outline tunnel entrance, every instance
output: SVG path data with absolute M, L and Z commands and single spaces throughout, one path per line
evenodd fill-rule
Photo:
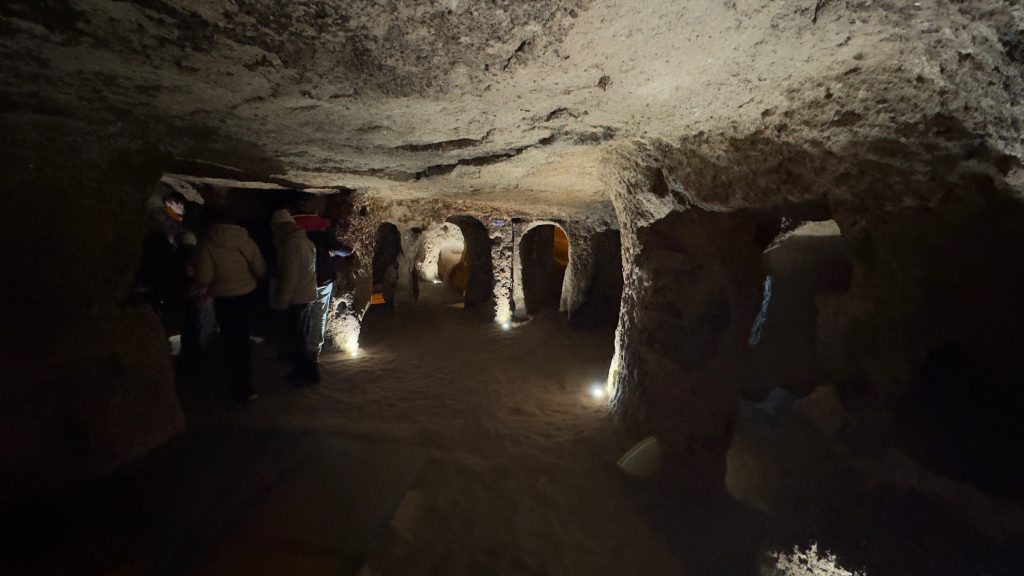
M 900 390 L 894 417 L 903 443 L 910 455 L 942 474 L 998 496 L 1016 498 L 1024 497 L 1024 463 L 1014 455 L 1024 441 L 1024 428 L 1020 416 L 1024 403 L 1024 372 L 1020 360 L 1019 331 L 1024 322 L 1024 304 L 1019 296 L 1024 288 L 1024 273 L 1014 263 L 1024 256 L 1024 211 L 1017 200 L 981 196 L 948 200 L 928 213 L 920 213 L 873 232 L 873 265 L 894 268 L 891 263 L 913 262 L 914 267 L 900 278 L 879 286 L 885 288 L 871 295 L 877 309 L 891 317 L 898 313 L 903 322 L 900 328 L 913 337 L 901 368 L 911 376 L 903 390 L 891 384 L 889 390 Z
M 752 324 L 748 340 L 751 356 L 741 393 L 748 398 L 761 400 L 777 387 L 803 397 L 826 379 L 818 359 L 817 344 L 818 299 L 830 293 L 848 291 L 851 279 L 852 269 L 850 241 L 842 236 L 838 225 L 832 220 L 787 223 L 789 230 L 783 233 L 762 253 L 762 267 L 765 276 L 761 289 L 761 307 Z
M 609 229 L 593 234 L 590 244 L 593 267 L 589 284 L 585 291 L 583 301 L 574 309 L 570 308 L 570 319 L 573 325 L 581 327 L 615 326 L 619 318 L 621 301 L 624 287 L 621 248 L 621 236 L 619 230 Z M 575 282 L 583 281 L 577 278 Z
M 375 247 L 372 264 L 372 279 L 373 303 L 382 304 L 389 309 L 393 309 L 395 296 L 399 278 L 398 261 L 402 252 L 401 241 L 401 235 L 397 227 L 393 224 L 385 222 L 378 227 L 375 237 Z
M 452 223 L 445 222 L 440 224 L 433 224 L 423 231 L 417 246 L 415 258 L 415 271 L 416 281 L 425 285 L 419 289 L 420 300 L 435 301 L 448 305 L 464 304 L 468 278 L 468 263 L 465 240 L 459 227 Z
M 569 239 L 561 227 L 551 224 L 543 224 L 530 229 L 524 236 L 520 243 L 522 277 L 525 302 L 528 311 L 533 314 L 546 310 L 559 310 L 566 269 L 569 261 Z
M 493 280 L 493 266 L 491 254 L 491 240 L 484 225 L 477 219 L 471 216 L 458 215 L 448 218 L 448 223 L 456 225 L 463 236 L 464 250 L 460 259 L 448 271 L 448 281 L 453 289 L 465 294 L 464 303 L 467 308 L 478 306 L 489 302 L 492 296 Z M 455 257 L 453 251 L 449 258 Z

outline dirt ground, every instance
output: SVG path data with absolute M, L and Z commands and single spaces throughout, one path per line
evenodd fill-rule
M 313 389 L 293 390 L 270 383 L 259 385 L 261 396 L 247 411 L 234 415 L 239 425 L 321 431 L 425 446 L 430 452 L 411 489 L 402 499 L 389 529 L 372 554 L 363 574 L 680 574 L 679 565 L 642 515 L 614 465 L 624 447 L 613 431 L 606 403 L 589 395 L 591 385 L 603 382 L 612 352 L 612 330 L 574 331 L 558 316 L 541 317 L 507 331 L 465 310 L 424 305 L 400 307 L 395 317 L 370 311 L 364 325 L 360 355 L 354 358 L 335 353 L 323 357 L 324 382 Z
M 439 286 L 427 284 L 419 304 L 400 304 L 394 316 L 374 307 L 365 318 L 358 357 L 327 351 L 322 360 L 323 382 L 314 387 L 290 388 L 270 340 L 253 346 L 258 400 L 233 408 L 218 400 L 226 379 L 215 347 L 197 374 L 179 366 L 190 431 L 125 472 L 68 499 L 34 506 L 14 522 L 19 535 L 0 546 L 0 572 L 15 574 L 278 574 L 442 575 L 803 574 L 900 574 L 1020 573 L 1020 508 L 935 476 L 896 454 L 852 454 L 790 415 L 804 411 L 801 405 L 782 412 L 771 402 L 744 405 L 729 458 L 728 493 L 688 490 L 684 470 L 667 470 L 655 481 L 627 480 L 614 465 L 630 443 L 617 432 L 606 403 L 588 392 L 603 380 L 612 354 L 612 327 L 576 330 L 559 314 L 542 315 L 505 331 L 483 312 L 458 308 Z M 795 544 L 803 550 L 764 573 L 762 551 L 790 551 Z

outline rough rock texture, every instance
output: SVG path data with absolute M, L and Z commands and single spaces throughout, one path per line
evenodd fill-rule
M 753 347 L 739 387 L 744 396 L 760 400 L 775 388 L 781 388 L 796 394 L 808 394 L 829 377 L 818 356 L 817 323 L 819 301 L 833 298 L 849 289 L 851 273 L 850 241 L 842 236 L 835 221 L 807 222 L 779 236 L 764 253 L 762 267 L 771 280 L 766 313 L 758 330 L 759 341 Z
M 846 186 L 864 192 L 870 183 L 907 182 L 924 194 L 937 179 L 927 175 L 931 167 L 950 176 L 967 160 L 1020 156 L 1020 11 L 1013 1 L 989 0 L 955 4 L 934 0 L 907 4 L 887 2 L 777 3 L 764 0 L 630 3 L 613 1 L 469 2 L 300 2 L 284 7 L 254 2 L 167 0 L 131 4 L 109 0 L 48 1 L 4 4 L 0 50 L 8 65 L 2 85 L 7 109 L 82 119 L 116 133 L 138 129 L 161 135 L 163 147 L 181 158 L 206 162 L 210 174 L 232 174 L 325 187 L 343 185 L 388 193 L 397 187 L 411 192 L 581 204 L 601 200 L 600 157 L 587 148 L 611 139 L 658 138 L 680 145 L 704 174 L 678 180 L 695 189 L 694 179 L 724 181 L 700 166 L 726 163 L 743 173 L 766 175 L 762 189 L 786 198 L 783 180 L 816 175 L 815 166 L 831 166 L 833 174 L 863 162 L 877 169 Z M 873 193 L 900 199 L 909 195 L 888 185 Z M 493 191 L 515 189 L 510 197 Z
M 832 369 L 831 379 L 839 384 L 845 402 L 866 411 L 879 410 L 880 424 L 893 423 L 911 452 L 953 477 L 999 493 L 1021 495 L 1024 469 L 1018 461 L 1005 459 L 1004 448 L 1024 438 L 1024 427 L 1014 415 L 1024 401 L 1019 384 L 1022 374 L 1017 352 L 1018 328 L 1024 320 L 1024 307 L 1018 295 L 1024 287 L 1024 275 L 1015 267 L 1005 265 L 1024 252 L 1024 238 L 1021 233 L 1024 212 L 1016 199 L 978 194 L 945 197 L 930 208 L 883 216 L 860 224 L 869 232 L 856 241 L 851 292 L 828 299 L 817 325 Z M 878 438 L 863 438 L 864 442 L 875 443 Z
M 694 209 L 672 213 L 649 226 L 639 229 L 623 228 L 623 261 L 626 277 L 611 380 L 620 419 L 636 434 L 654 434 L 664 441 L 670 462 L 686 461 L 695 482 L 721 480 L 737 406 L 735 381 L 746 350 L 750 324 L 758 309 L 762 276 L 760 268 L 761 253 L 775 235 L 772 219 L 749 212 L 719 214 Z
M 617 222 L 589 219 L 559 220 L 521 218 L 511 224 L 517 246 L 512 257 L 512 294 L 516 318 L 524 318 L 533 313 L 527 303 L 524 281 L 528 275 L 524 261 L 525 255 L 524 240 L 539 226 L 558 226 L 565 230 L 569 241 L 569 262 L 560 285 L 558 310 L 571 318 L 581 306 L 587 305 L 587 309 L 582 312 L 590 318 L 586 322 L 603 317 L 618 318 L 617 310 L 622 291 L 621 247 L 617 241 L 618 237 Z
M 514 272 L 513 287 L 514 315 L 518 318 L 525 318 L 538 311 L 536 299 L 545 293 L 557 303 L 560 311 L 566 311 L 562 297 L 566 294 L 566 290 L 571 293 L 575 290 L 571 268 L 558 272 L 559 279 L 552 277 L 555 272 L 553 264 L 553 226 L 564 226 L 556 222 L 540 220 L 539 221 L 513 222 L 516 245 L 513 256 L 513 268 Z M 528 302 L 528 294 L 531 290 L 535 292 L 533 305 Z M 569 239 L 571 255 L 574 240 Z M 579 244 L 584 239 L 580 239 L 575 242 Z M 557 284 L 557 296 L 554 296 Z M 547 305 L 551 307 L 550 300 Z
M 5 195 L 10 217 L 2 228 L 7 260 L 7 307 L 2 329 L 5 345 L 0 353 L 0 369 L 6 375 L 0 402 L 4 425 L 3 446 L 0 450 L 0 508 L 24 494 L 65 490 L 94 478 L 160 445 L 182 429 L 183 422 L 162 327 L 153 312 L 128 302 L 145 229 L 143 217 L 148 190 L 159 179 L 159 156 L 102 144 L 79 127 L 38 118 L 9 123 L 0 138 L 6 186 L 18 192 Z M 59 169 L 52 164 L 53 157 L 62 158 Z
M 555 230 L 553 226 L 537 226 L 524 235 L 520 245 L 520 267 L 524 296 L 527 308 L 535 313 L 548 309 L 556 309 L 560 306 L 563 284 L 567 269 L 555 262 L 553 251 Z
M 581 281 L 575 283 L 569 293 L 563 293 L 563 309 L 569 310 L 570 319 L 579 325 L 614 324 L 618 320 L 623 291 L 623 275 L 621 237 L 618 229 L 607 229 L 602 231 L 584 230 L 577 227 L 570 227 L 571 232 L 575 237 L 588 239 L 586 243 L 570 253 L 570 266 L 574 278 L 591 279 L 589 284 Z
M 466 253 L 465 257 L 469 270 L 465 298 L 465 306 L 470 307 L 479 306 L 491 301 L 493 294 L 494 276 L 492 258 L 492 241 L 487 228 L 480 220 L 472 216 L 460 215 L 450 216 L 448 221 L 457 225 L 466 241 Z
M 762 567 L 761 576 L 864 576 L 864 572 L 847 570 L 840 565 L 836 556 L 827 552 L 819 554 L 816 542 L 805 551 L 795 547 L 791 552 L 778 552 L 773 555 L 772 562 Z
M 544 206 L 525 208 L 513 212 L 508 208 L 470 201 L 451 201 L 440 199 L 413 199 L 385 200 L 374 195 L 362 194 L 353 199 L 352 216 L 341 240 L 354 248 L 358 263 L 358 278 L 353 293 L 339 295 L 329 329 L 336 345 L 344 350 L 351 350 L 358 345 L 359 322 L 367 308 L 370 292 L 370 269 L 367 263 L 374 250 L 375 230 L 384 222 L 396 225 L 402 237 L 403 253 L 399 260 L 401 295 L 412 297 L 411 280 L 418 264 L 418 255 L 436 234 L 431 230 L 440 230 L 443 225 L 456 226 L 464 240 L 467 257 L 471 260 L 467 308 L 491 301 L 494 308 L 494 321 L 501 323 L 511 321 L 513 254 L 512 245 L 513 217 L 530 221 L 541 221 L 542 216 L 569 218 L 570 211 L 552 209 Z M 614 225 L 604 209 L 594 214 L 584 214 L 566 224 L 581 230 L 608 230 Z M 581 270 L 591 271 L 596 267 L 581 255 L 577 263 Z M 590 271 L 583 278 L 583 286 L 592 285 Z M 517 227 L 516 240 L 522 239 Z
M 438 224 L 433 222 L 422 233 L 417 241 L 415 263 L 415 269 L 419 279 L 425 281 L 443 280 L 446 271 L 439 269 L 439 258 L 442 252 L 465 252 L 465 240 L 458 226 L 447 223 Z
M 0 465 L 2 476 L 0 506 L 6 506 L 12 496 L 65 490 L 79 483 L 88 482 L 148 452 L 182 430 L 184 421 L 175 390 L 175 384 L 162 326 L 154 313 L 146 307 L 132 306 L 77 317 L 66 323 L 43 363 L 23 366 L 15 373 L 15 384 L 31 383 L 33 390 L 6 391 Z
M 398 277 L 407 277 L 409 265 L 409 259 L 406 255 L 402 234 L 395 225 L 389 222 L 383 222 L 378 227 L 374 237 L 374 250 L 372 260 L 372 284 L 376 286 L 385 284 L 387 280 L 388 268 L 394 265 L 398 267 Z
M 359 254 L 359 283 L 335 302 L 334 340 L 354 347 L 369 292 L 373 234 L 387 221 L 401 229 L 411 280 L 413 230 L 463 215 L 478 220 L 490 242 L 495 319 L 504 323 L 512 317 L 514 231 L 499 220 L 560 221 L 577 241 L 620 227 L 624 290 L 610 381 L 615 388 L 615 411 L 633 434 L 657 433 L 673 456 L 702 478 L 720 482 L 738 395 L 734 382 L 764 278 L 762 254 L 782 220 L 834 220 L 853 249 L 850 292 L 817 297 L 815 357 L 851 413 L 851 442 L 870 448 L 893 438 L 939 470 L 1003 493 L 1017 492 L 1024 474 L 1001 462 L 997 448 L 1020 439 L 1016 327 L 1022 318 L 1019 271 L 1024 106 L 1024 13 L 1016 0 L 956 2 L 710 0 L 478 2 L 369 0 L 275 3 L 247 0 L 17 1 L 0 6 L 0 109 L 4 125 L 0 155 L 13 214 L 48 214 L 45 231 L 32 218 L 11 218 L 6 245 L 32 246 L 15 254 L 13 318 L 5 324 L 19 343 L 15 354 L 48 350 L 48 327 L 80 314 L 116 317 L 137 259 L 138 209 L 160 171 L 218 184 L 356 190 L 347 240 Z M 578 281 L 562 294 L 567 311 L 585 289 Z M 956 440 L 945 461 L 935 449 Z M 929 406 L 923 418 L 905 406 Z M 467 236 L 467 249 L 485 250 Z M 586 259 L 569 267 L 574 278 Z M 47 363 L 74 353 L 60 350 Z

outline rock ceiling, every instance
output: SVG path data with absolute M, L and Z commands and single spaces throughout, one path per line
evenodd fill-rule
M 44 116 L 78 122 L 115 140 L 142 141 L 175 159 L 167 170 L 195 176 L 269 182 L 306 188 L 350 187 L 396 197 L 452 197 L 584 208 L 606 203 L 607 151 L 640 143 L 699 149 L 702 155 L 729 164 L 730 142 L 753 137 L 839 155 L 860 143 L 914 140 L 905 127 L 929 126 L 930 135 L 980 143 L 1004 158 L 1004 174 L 1024 153 L 1020 138 L 1024 10 L 1010 1 L 750 0 L 540 0 L 536 1 L 262 0 L 12 0 L 0 7 L 0 51 L 5 64 L 0 79 L 0 103 L 5 117 Z

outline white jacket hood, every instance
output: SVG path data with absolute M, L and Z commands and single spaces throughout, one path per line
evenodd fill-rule
M 294 219 L 291 214 L 287 210 L 283 209 L 279 209 L 274 211 L 271 218 L 271 226 L 286 222 L 295 223 Z
M 265 272 L 265 263 L 256 245 L 250 237 L 246 229 L 239 226 L 227 224 L 217 224 L 209 228 L 198 248 L 196 262 L 196 279 L 198 284 L 205 286 L 214 297 L 232 297 L 248 294 L 256 288 L 258 278 L 262 277 Z
M 236 225 L 226 224 L 216 224 L 209 228 L 204 239 L 211 244 L 221 248 L 239 248 L 247 244 L 250 240 L 249 234 L 245 228 Z

